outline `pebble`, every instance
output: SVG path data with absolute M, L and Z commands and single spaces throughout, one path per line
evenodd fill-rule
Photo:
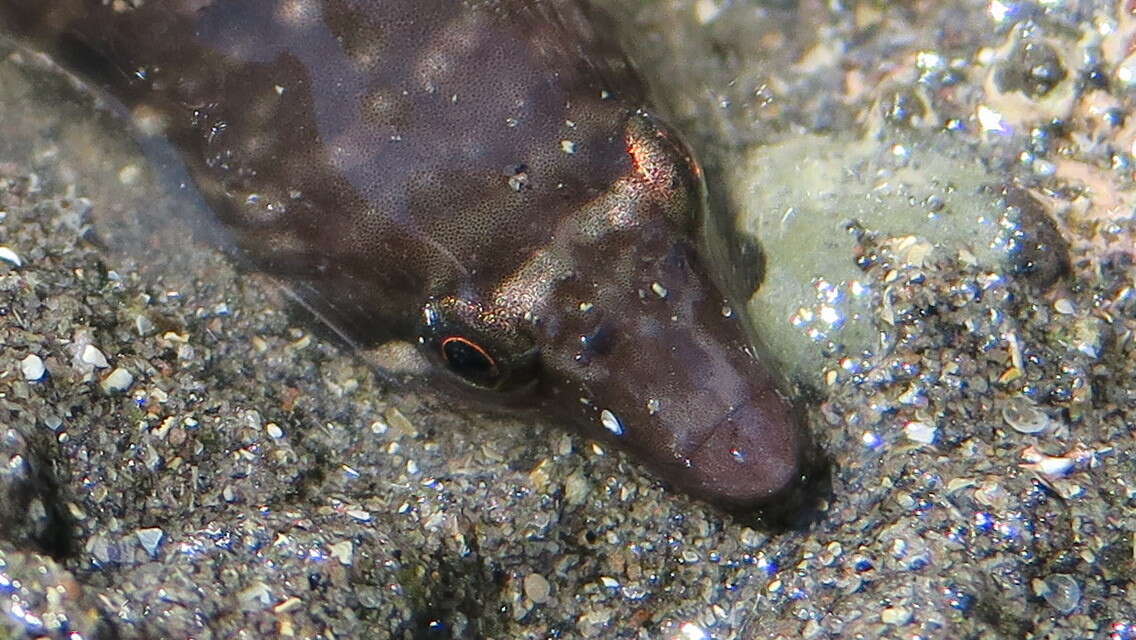
M 344 541 L 331 545 L 329 549 L 332 555 L 344 566 L 351 566 L 353 562 L 353 544 L 349 541 Z
M 909 440 L 923 444 L 933 444 L 937 436 L 937 428 L 932 424 L 926 422 L 912 421 L 907 423 L 904 428 L 905 434 Z
M 904 625 L 911 621 L 912 617 L 911 611 L 904 607 L 889 607 L 882 610 L 880 614 L 881 621 L 890 625 Z
M 99 349 L 92 345 L 88 344 L 84 348 L 80 354 L 79 359 L 81 363 L 98 368 L 108 368 L 109 364 L 104 354 Z
M 1054 301 L 1054 309 L 1061 314 L 1068 315 L 1075 313 L 1075 308 L 1072 302 L 1066 298 L 1062 298 Z
M 1050 426 L 1050 420 L 1047 414 L 1033 405 L 1030 401 L 1019 397 L 1002 408 L 1002 414 L 1003 418 L 1007 424 L 1020 433 L 1035 434 L 1045 431 Z
M 274 613 L 286 613 L 298 610 L 303 606 L 303 601 L 299 598 L 293 596 L 288 598 L 273 608 Z
M 128 371 L 120 367 L 115 369 L 100 382 L 101 387 L 106 393 L 122 392 L 128 389 L 132 384 L 134 380 L 133 375 Z
M 548 581 L 540 574 L 533 573 L 528 575 L 524 578 L 523 585 L 524 591 L 526 596 L 535 603 L 540 604 L 546 603 L 549 599 L 551 587 Z
M 1127 89 L 1136 87 L 1136 53 L 1127 57 L 1116 67 L 1115 74 L 1116 79 L 1119 80 L 1121 85 Z
M 241 605 L 241 609 L 245 611 L 256 611 L 270 606 L 274 601 L 272 592 L 268 585 L 263 582 L 258 580 L 243 590 L 237 593 L 237 598 Z
M 154 324 L 146 315 L 139 315 L 135 317 L 135 330 L 140 337 L 145 337 L 152 334 L 157 330 Z
M 1067 615 L 1073 611 L 1077 606 L 1081 597 L 1081 588 L 1077 581 L 1071 576 L 1067 574 L 1054 574 L 1041 581 L 1035 580 L 1033 585 L 1035 592 L 1042 596 L 1048 604 L 1062 614 Z
M 568 504 L 572 506 L 577 506 L 584 503 L 590 492 L 591 484 L 580 472 L 574 472 L 566 479 L 565 484 L 564 497 Z
M 137 530 L 135 534 L 140 544 L 147 553 L 152 557 L 156 557 L 160 545 L 164 536 L 164 531 L 160 528 L 145 528 Z
M 46 372 L 45 366 L 41 358 L 34 354 L 30 354 L 20 362 L 21 373 L 26 381 L 37 381 L 43 378 Z
M 403 435 L 412 437 L 417 435 L 417 430 L 413 423 L 398 409 L 394 407 L 390 407 L 383 413 L 387 424 L 392 428 Z
M 136 164 L 128 164 L 120 169 L 117 177 L 122 184 L 127 185 L 136 185 L 142 174 L 141 168 Z
M 43 418 L 44 425 L 56 433 L 59 433 L 63 428 L 63 419 L 56 415 L 48 415 Z
M 1022 458 L 1026 461 L 1021 466 L 1051 478 L 1058 478 L 1064 476 L 1074 468 L 1076 461 L 1073 457 L 1065 456 L 1050 456 L 1043 453 L 1036 448 L 1031 446 L 1022 452 Z
M 540 447 L 537 454 L 543 458 L 551 451 L 561 456 L 573 456 L 569 461 L 552 457 L 544 470 L 552 470 L 552 480 L 544 479 L 553 494 L 564 473 L 585 469 L 582 477 L 588 484 L 576 478 L 570 486 L 585 498 L 583 508 L 566 509 L 554 499 L 543 503 L 544 497 L 520 490 L 514 496 L 510 491 L 514 476 L 506 475 L 505 481 L 493 482 L 496 477 L 480 470 L 466 476 L 471 479 L 468 484 L 458 472 L 444 476 L 455 488 L 447 487 L 446 500 L 453 494 L 455 505 L 464 504 L 472 496 L 473 529 L 465 529 L 472 542 L 481 542 L 484 554 L 491 553 L 489 549 L 505 549 L 506 553 L 516 552 L 521 555 L 507 556 L 503 562 L 517 567 L 533 567 L 519 572 L 521 594 L 535 604 L 539 600 L 541 589 L 547 589 L 546 604 L 542 604 L 520 625 L 501 623 L 499 636 L 550 635 L 547 626 L 564 625 L 567 629 L 582 611 L 611 610 L 610 625 L 594 630 L 594 637 L 630 636 L 640 634 L 661 636 L 664 629 L 677 633 L 680 624 L 684 640 L 689 638 L 726 637 L 748 633 L 784 633 L 785 637 L 800 637 L 814 633 L 820 637 L 842 635 L 841 625 L 846 625 L 849 635 L 898 636 L 903 629 L 913 636 L 916 633 L 938 636 L 938 631 L 997 635 L 1004 621 L 982 628 L 982 617 L 972 612 L 992 602 L 997 607 L 1005 604 L 1004 611 L 1017 612 L 1039 635 L 1050 635 L 1051 637 L 1092 637 L 1094 634 L 1085 632 L 1078 635 L 1069 625 L 1054 629 L 1052 621 L 1062 622 L 1060 612 L 1064 607 L 1059 590 L 1048 583 L 1061 587 L 1063 581 L 1071 581 L 1087 605 L 1084 611 L 1078 608 L 1079 599 L 1074 598 L 1071 618 L 1088 613 L 1089 607 L 1102 606 L 1098 620 L 1117 627 L 1097 631 L 1095 635 L 1106 634 L 1120 628 L 1121 620 L 1131 620 L 1121 608 L 1119 612 L 1109 605 L 1108 582 L 1094 576 L 1093 570 L 1073 576 L 1040 575 L 1044 596 L 1040 594 L 1027 602 L 1021 599 L 1023 593 L 1008 589 L 1004 593 L 989 594 L 981 590 L 969 593 L 960 590 L 958 613 L 939 591 L 941 584 L 951 584 L 949 581 L 957 573 L 989 566 L 989 555 L 974 561 L 965 546 L 977 547 L 979 552 L 999 554 L 993 557 L 1001 559 L 1004 546 L 1010 552 L 1004 555 L 1005 566 L 1014 566 L 1014 551 L 1021 548 L 1016 540 L 1004 540 L 999 531 L 1009 531 L 1015 521 L 1001 518 L 1001 514 L 1023 512 L 1032 515 L 1020 502 L 1034 486 L 1029 474 L 1014 473 L 1015 442 L 1043 440 L 1036 435 L 1021 440 L 1012 434 L 1016 431 L 1009 426 L 1002 427 L 1003 437 L 971 437 L 949 452 L 951 455 L 938 456 L 925 450 L 908 453 L 919 433 L 939 420 L 937 396 L 932 400 L 932 409 L 923 414 L 899 408 L 899 426 L 905 430 L 897 435 L 908 445 L 889 448 L 885 444 L 879 451 L 879 457 L 862 453 L 853 441 L 847 452 L 838 451 L 836 458 L 841 464 L 848 462 L 847 469 L 841 468 L 841 484 L 850 487 L 835 498 L 826 498 L 822 503 L 831 507 L 833 518 L 825 518 L 830 527 L 821 527 L 819 542 L 811 539 L 801 542 L 802 554 L 814 554 L 823 564 L 811 559 L 807 572 L 792 566 L 798 555 L 794 552 L 794 539 L 785 543 L 783 534 L 759 528 L 758 532 L 720 516 L 712 518 L 709 539 L 703 540 L 693 524 L 688 524 L 692 514 L 701 515 L 701 507 L 657 489 L 657 484 L 647 479 L 638 481 L 643 496 L 612 509 L 610 506 L 614 502 L 608 483 L 614 476 L 610 471 L 626 465 L 625 457 L 613 457 L 607 460 L 592 459 L 590 443 L 582 438 L 547 431 L 554 444 Z M 325 594 L 306 588 L 297 592 L 303 599 L 289 598 L 271 610 L 277 613 L 295 613 L 295 615 L 283 615 L 274 620 L 268 615 L 253 619 L 279 625 L 286 624 L 290 617 L 296 624 L 296 638 L 310 633 L 305 626 L 308 612 L 331 614 L 339 601 L 337 589 L 341 586 L 353 589 L 362 607 L 373 608 L 374 612 L 358 609 L 330 622 L 338 630 L 342 626 L 341 637 L 354 635 L 350 625 L 350 613 L 357 613 L 360 617 L 369 616 L 371 620 L 385 619 L 393 605 L 406 607 L 404 601 L 384 589 L 388 584 L 401 584 L 398 580 L 411 572 L 400 566 L 385 575 L 383 561 L 394 562 L 383 557 L 376 543 L 384 539 L 379 534 L 391 519 L 387 510 L 388 496 L 396 506 L 400 501 L 410 500 L 412 505 L 429 504 L 425 491 L 409 485 L 387 489 L 388 485 L 377 496 L 355 492 L 355 497 L 368 503 L 368 508 L 374 509 L 376 524 L 357 528 L 363 531 L 360 544 L 361 567 L 367 557 L 368 572 L 375 572 L 375 579 L 369 581 L 377 585 L 370 594 L 358 585 L 349 584 L 354 570 L 350 568 L 344 574 L 334 554 L 329 561 L 312 559 L 299 553 L 306 549 L 316 549 L 348 538 L 354 531 L 337 527 L 350 527 L 352 522 L 341 523 L 344 518 L 311 516 L 308 502 L 279 501 L 265 508 L 222 509 L 216 518 L 208 513 L 210 523 L 217 522 L 226 528 L 216 530 L 228 533 L 229 529 L 238 532 L 235 539 L 255 542 L 255 545 L 234 544 L 231 550 L 218 550 L 212 546 L 208 533 L 191 536 L 195 529 L 204 529 L 199 511 L 188 514 L 197 519 L 187 528 L 182 522 L 171 522 L 178 530 L 186 528 L 185 534 L 175 532 L 166 565 L 177 571 L 158 575 L 164 580 L 154 580 L 149 584 L 142 583 L 142 579 L 150 578 L 155 567 L 130 567 L 128 571 L 113 567 L 98 573 L 82 571 L 84 577 L 91 576 L 108 584 L 97 589 L 81 585 L 106 599 L 108 612 L 120 609 L 152 611 L 143 607 L 153 607 L 151 616 L 155 629 L 162 629 L 167 620 L 173 625 L 182 611 L 189 616 L 200 610 L 201 602 L 209 603 L 216 596 L 209 590 L 210 582 L 202 581 L 198 599 L 182 598 L 176 593 L 180 584 L 186 584 L 185 575 L 221 575 L 221 570 L 237 567 L 241 573 L 239 581 L 226 588 L 230 594 L 254 581 L 254 587 L 241 595 L 253 600 L 269 601 L 269 596 L 287 596 L 285 581 L 294 576 L 302 583 L 309 567 L 319 571 L 318 577 L 326 577 L 329 581 L 321 582 L 320 589 L 327 589 Z M 952 481 L 974 487 L 981 481 L 1001 481 L 1004 472 L 1023 480 L 1019 485 L 1012 476 L 1006 483 L 1008 495 L 1002 499 L 1006 506 L 993 515 L 976 511 L 970 505 L 969 490 L 954 500 L 954 504 L 963 506 L 961 515 L 954 512 L 954 507 L 912 514 L 891 509 L 884 500 L 896 490 L 892 484 L 879 491 L 873 485 L 863 498 L 859 488 L 867 484 L 862 478 L 866 464 L 867 479 L 874 479 L 894 469 L 915 469 L 937 482 L 941 478 L 954 478 Z M 153 508 L 179 508 L 181 503 L 171 503 L 169 505 L 156 503 L 169 494 L 156 490 L 154 498 L 132 510 L 121 498 L 123 485 L 128 486 L 131 477 L 127 469 L 119 469 L 120 480 L 90 488 L 91 495 L 107 499 L 104 506 L 93 497 L 82 502 L 95 514 L 91 520 L 81 524 L 84 531 L 105 531 L 114 540 L 119 540 L 117 531 L 133 532 L 140 526 L 153 526 L 154 522 L 138 519 L 147 517 Z M 192 452 L 200 439 L 207 447 L 202 454 L 187 458 L 192 465 L 217 461 L 217 469 L 203 468 L 206 479 L 210 473 L 227 474 L 231 466 L 226 458 L 213 452 L 211 442 L 218 439 L 222 445 L 230 440 L 214 438 L 218 429 L 229 424 L 237 425 L 237 421 L 215 421 L 208 413 L 192 411 L 195 400 L 180 381 L 185 380 L 196 384 L 195 369 L 179 371 L 176 383 L 166 387 L 174 397 L 169 409 L 150 405 L 156 416 L 170 415 L 171 424 L 181 425 L 181 420 L 190 413 L 196 413 L 203 422 L 201 427 L 187 433 L 178 426 L 171 433 L 188 439 L 184 452 Z M 885 583 L 877 578 L 879 574 L 894 569 L 907 572 L 907 562 L 893 560 L 885 551 L 890 537 L 908 534 L 913 522 L 930 530 L 941 530 L 945 535 L 931 539 L 931 557 L 935 559 L 933 563 L 910 573 L 911 579 L 904 584 L 904 588 L 881 594 L 877 588 Z M 398 535 L 407 542 L 399 547 L 410 548 L 416 544 L 422 548 L 416 555 L 406 552 L 403 566 L 434 568 L 432 553 L 448 554 L 468 548 L 445 534 L 422 537 L 417 531 L 413 535 Z M 1091 425 L 1092 435 L 1110 433 L 1104 420 L 1096 419 L 1094 407 L 1109 400 L 1093 396 L 1091 405 L 1083 408 L 1086 415 L 1082 422 L 1064 418 L 1052 404 L 1043 404 L 1037 408 L 1054 411 L 1051 427 L 1061 438 L 1052 439 L 1063 446 L 1077 444 L 1073 438 L 1065 439 L 1064 434 L 1070 430 L 1075 435 L 1084 430 L 1077 427 Z M 608 575 L 619 580 L 633 580 L 611 559 L 622 551 L 644 562 L 637 598 L 643 598 L 642 602 L 631 602 L 631 590 L 625 589 L 620 595 L 597 589 L 598 579 L 590 576 Z M 855 569 L 851 560 L 842 561 L 834 542 L 825 547 L 823 543 L 831 540 L 842 540 L 849 551 L 861 552 L 875 561 L 877 569 L 863 569 L 865 579 L 854 582 L 846 593 L 843 584 L 830 582 L 833 576 L 844 576 Z M 552 519 L 547 530 L 553 533 L 539 532 L 529 537 L 519 531 L 513 532 L 510 521 L 523 516 L 523 522 L 529 525 L 531 516 L 508 500 L 519 499 L 524 505 L 552 504 L 543 512 L 546 519 Z M 734 551 L 724 551 L 722 566 L 675 566 L 678 558 L 686 557 L 685 546 L 703 550 L 711 543 Z M 1118 532 L 1129 524 L 1123 509 L 1110 513 L 1106 511 L 1096 520 L 1096 532 L 1123 546 L 1127 542 Z M 563 553 L 560 537 L 563 532 L 572 534 L 587 526 L 601 535 L 583 553 Z M 114 422 L 106 435 L 87 436 L 83 426 L 90 414 L 82 414 L 75 419 L 68 417 L 68 426 L 77 437 L 74 447 L 79 450 L 78 443 L 112 441 L 118 435 Z M 505 603 L 505 594 L 497 590 L 500 587 L 486 584 L 484 592 L 478 586 L 461 584 L 461 596 L 482 605 L 482 599 L 488 597 L 490 602 Z M 960 535 L 974 535 L 975 523 L 985 523 L 989 515 L 991 526 L 1005 527 L 974 539 L 978 544 L 957 546 L 949 534 L 956 530 L 948 527 L 958 523 Z M 364 475 L 369 474 L 370 455 L 352 455 L 355 449 L 341 448 L 342 455 L 327 459 L 326 467 L 334 470 L 339 462 L 355 464 Z M 1116 486 L 1108 474 L 1108 457 L 1104 458 L 1105 464 L 1077 476 L 1085 481 L 1091 494 L 1095 484 L 1103 485 L 1104 490 Z M 884 429 L 872 421 L 869 424 L 848 420 L 831 436 L 838 444 L 856 436 L 860 430 Z M 259 547 L 262 531 L 272 540 L 275 532 L 284 531 L 296 538 L 296 543 Z M 765 581 L 778 577 L 774 585 L 785 585 L 779 590 L 771 587 L 771 591 L 777 591 L 779 605 L 754 607 L 756 600 L 766 601 Z M 571 556 L 573 563 L 563 572 L 553 566 L 541 567 L 541 555 Z M 886 520 L 864 532 L 855 516 L 856 508 L 870 516 L 884 513 Z M 337 448 L 342 433 L 352 433 L 351 429 L 340 429 L 326 437 L 320 428 L 317 442 L 322 448 L 325 438 L 328 447 Z M 109 550 L 104 536 L 91 554 L 105 563 L 115 558 L 113 548 Z M 1071 518 L 1084 518 L 1085 526 L 1094 521 L 1094 513 L 1075 504 L 1067 506 Z M 398 520 L 398 526 L 406 530 L 425 530 L 419 523 L 425 516 L 413 512 L 412 517 Z M 1037 539 L 1043 548 L 1056 527 L 1047 528 L 1043 519 L 1036 519 Z M 233 628 L 244 622 L 237 611 L 217 620 L 216 634 L 223 635 L 223 626 L 232 621 Z M 941 541 L 953 542 L 949 552 L 950 565 L 943 566 L 935 555 Z M 432 590 L 429 573 L 413 582 L 422 585 L 423 598 L 437 598 L 437 591 Z M 468 455 L 476 462 L 478 450 L 466 451 L 452 447 L 443 434 L 437 437 L 444 450 Z M 971 434 L 963 430 L 971 425 L 961 424 L 949 427 L 951 444 Z M 726 607 L 727 615 L 717 616 L 709 604 L 698 600 L 704 593 L 714 596 L 714 603 Z M 859 610 L 866 613 L 857 621 L 852 614 L 840 617 L 825 614 L 842 605 L 849 611 Z M 399 433 L 390 435 L 404 443 L 407 455 L 415 455 L 421 442 L 399 437 Z M 329 472 L 327 485 L 333 492 L 347 491 L 350 497 L 353 489 L 344 489 L 340 480 Z M 94 458 L 88 466 L 114 468 L 113 455 Z M 78 377 L 63 375 L 52 366 L 53 387 L 58 383 L 61 386 Z M 230 527 L 227 512 L 235 515 L 256 514 L 236 527 Z M 985 361 L 978 359 L 977 371 L 963 369 L 957 378 L 965 380 L 967 376 L 986 374 L 982 366 Z M 681 615 L 698 620 L 687 622 L 680 618 L 676 625 L 664 628 L 665 615 Z M 914 618 L 912 611 L 920 614 L 914 622 L 919 628 L 889 626 L 905 618 Z M 1101 348 L 1101 352 L 1112 359 L 1102 363 L 1102 367 L 1125 364 L 1116 355 Z M 396 459 L 388 464 L 378 455 L 384 472 L 393 468 L 392 477 L 401 471 Z M 489 514 L 508 514 L 508 517 L 498 518 L 504 522 L 500 527 L 494 525 L 496 516 L 479 517 L 479 506 Z M 138 380 L 140 384 L 160 384 L 165 377 L 147 375 Z M 1093 298 L 1076 293 L 1077 309 L 1096 311 L 1092 306 L 1082 307 L 1083 302 Z M 386 433 L 387 423 L 379 418 L 370 433 Z M 8 361 L 8 372 L 21 381 L 14 365 L 20 363 L 15 357 Z M 289 436 L 305 436 L 304 430 L 290 422 Z M 194 542 L 184 548 L 197 552 L 198 548 L 207 551 L 201 555 L 182 555 L 183 544 Z M 362 409 L 351 416 L 369 416 L 383 407 Z M 1044 342 L 1033 342 L 1027 334 L 1023 342 L 1040 350 L 1039 346 L 1051 346 Z M 315 522 L 319 524 L 311 529 L 293 526 L 291 522 Z M 547 571 L 554 581 L 558 594 L 551 594 L 549 579 L 540 574 Z M 618 534 L 612 555 L 606 533 Z M 274 448 L 293 454 L 292 447 L 273 442 Z M 262 434 L 274 437 L 270 425 L 259 425 Z M 268 467 L 268 473 L 288 472 L 290 467 Z M 902 456 L 919 455 L 918 464 L 908 463 Z M 962 77 L 974 73 L 968 66 L 958 67 Z M 927 541 L 911 534 L 912 547 Z M 946 617 L 946 625 L 935 627 L 936 616 Z M 76 461 L 75 480 L 87 477 L 79 473 L 79 464 L 86 461 Z M 166 478 L 175 482 L 188 476 L 165 474 Z M 296 443 L 296 451 L 306 456 L 304 442 Z M 944 461 L 966 458 L 957 466 L 948 466 Z M 119 352 L 109 341 L 107 358 Z M 332 406 L 332 418 L 348 421 Z M 43 400 L 44 388 L 31 397 L 33 401 Z M 888 600 L 892 608 L 884 613 L 880 600 Z M 140 370 L 132 357 L 127 365 L 131 371 Z M 796 616 L 814 615 L 802 630 L 800 625 L 805 618 Z M 370 437 L 380 449 L 386 438 Z M 459 444 L 471 439 L 467 434 L 457 434 Z M 138 362 L 143 363 L 149 351 L 139 351 Z M 991 394 L 1004 394 L 1008 392 L 993 385 Z M 312 425 L 319 425 L 325 416 L 323 414 L 316 415 Z M 495 611 L 485 611 L 482 622 L 492 622 L 489 616 Z M 1048 372 L 1057 368 L 1039 366 L 1034 371 Z M 1064 305 L 1054 307 L 1050 313 L 1064 313 Z M 670 571 L 678 571 L 677 580 L 667 580 Z M 474 435 L 483 427 L 481 421 L 474 422 Z M 164 551 L 164 535 L 154 553 Z M 505 466 L 506 474 L 515 473 L 515 466 Z M 959 474 L 972 473 L 976 478 L 958 478 Z M 266 490 L 276 490 L 278 485 L 265 483 Z M 1001 417 L 1001 406 L 995 404 L 995 416 Z M 349 518 L 361 521 L 357 514 L 345 512 Z M 31 254 L 28 258 L 34 266 L 40 262 Z M 1044 3 L 1047 11 L 1060 3 Z M 1116 530 L 1109 530 L 1109 523 L 1120 523 Z M 502 562 L 498 558 L 483 558 L 486 562 Z M 702 2 L 705 6 L 717 6 L 713 0 Z M 203 477 L 195 470 L 189 480 Z M 259 504 L 255 493 L 250 493 L 253 504 Z M 992 550 L 984 543 L 992 541 L 997 545 Z M 159 481 L 163 477 L 141 470 Z M 490 435 L 486 429 L 486 441 L 500 436 Z M 608 619 L 604 612 L 596 615 L 600 620 Z M 99 453 L 94 447 L 82 447 L 91 450 L 93 456 Z M 780 613 L 785 615 L 781 620 L 770 620 Z M 263 470 L 248 464 L 255 474 Z M 507 542 L 503 546 L 498 542 L 503 534 Z M 912 425 L 906 422 L 912 420 L 926 424 Z M 1024 611 L 1018 605 L 1024 601 L 1028 605 Z M 1058 338 L 1065 338 L 1067 334 L 1054 332 Z M 122 398 L 121 406 L 133 407 Z M 443 581 L 442 587 L 449 588 L 449 579 Z M 966 354 L 957 357 L 968 364 Z M 894 476 L 897 483 L 905 479 L 903 476 Z M 281 600 L 278 597 L 271 597 L 273 605 Z M 271 564 L 274 560 L 280 563 L 278 570 Z M 454 636 L 462 635 L 458 629 L 452 629 Z M 132 547 L 135 555 L 143 546 Z M 117 517 L 121 510 L 127 513 L 121 519 Z M 1077 593 L 1065 589 L 1064 596 Z M 248 406 L 239 400 L 234 406 Z M 253 486 L 256 474 L 246 486 Z M 503 444 L 500 448 L 508 452 L 511 449 Z M 157 344 L 146 344 L 147 348 L 158 347 Z M 123 545 L 123 556 L 130 547 Z M 942 69 L 947 67 L 949 60 L 944 60 Z M 313 485 L 314 492 L 324 487 Z M 1061 322 L 1070 322 L 1070 318 L 1061 318 Z M 1018 5 L 1008 2 L 1011 10 Z M 866 410 L 855 415 L 871 414 Z M 56 356 L 45 351 L 49 359 Z M 646 624 L 639 621 L 650 616 Z M 945 354 L 940 362 L 949 361 Z M 151 438 L 142 433 L 143 441 Z M 111 454 L 119 455 L 111 446 Z M 665 576 L 661 584 L 657 576 Z M 268 344 L 257 337 L 259 344 Z M 228 397 L 218 399 L 229 403 Z M 596 498 L 594 506 L 588 499 Z M 68 407 L 56 407 L 61 412 Z M 84 563 L 82 559 L 76 561 L 76 565 Z M 345 586 L 343 576 L 349 576 Z M 141 584 L 135 589 L 135 579 Z M 279 420 L 278 412 L 271 415 Z M 1064 421 L 1070 420 L 1069 430 Z M 989 420 L 982 427 L 989 428 Z M 779 568 L 778 559 L 785 567 Z M 584 631 L 573 631 L 583 636 Z M 959 62 L 968 62 L 963 56 Z M 102 464 L 110 458 L 111 464 Z M 78 486 L 85 491 L 86 484 Z M 1028 567 L 1028 558 L 1022 563 Z M 388 401 L 385 396 L 378 402 Z M 163 487 L 162 481 L 154 486 Z M 544 435 L 544 431 L 537 431 L 538 435 Z M 227 535 L 219 541 L 229 540 Z M 473 633 L 467 626 L 464 631 Z M 30 386 L 21 382 L 18 386 Z M 899 464 L 893 464 L 899 456 Z M 365 427 L 369 420 L 360 424 Z M 373 563 L 370 554 L 375 554 Z

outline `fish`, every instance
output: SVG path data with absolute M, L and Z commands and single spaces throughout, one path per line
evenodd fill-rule
M 532 412 L 623 449 L 672 487 L 729 510 L 767 507 L 800 490 L 808 438 L 798 410 L 781 389 L 783 383 L 747 333 L 742 310 L 727 298 L 701 248 L 707 217 L 705 177 L 687 146 L 650 106 L 643 82 L 614 36 L 609 16 L 582 0 L 150 0 L 140 2 L 89 0 L 0 0 L 0 30 L 85 79 L 178 150 L 227 247 L 245 268 L 273 277 L 300 304 L 347 342 L 393 371 L 425 376 L 443 393 L 509 411 Z

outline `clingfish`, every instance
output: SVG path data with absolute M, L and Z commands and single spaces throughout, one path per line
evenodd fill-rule
M 359 348 L 401 343 L 405 362 L 502 408 L 536 411 L 629 452 L 670 485 L 727 508 L 747 508 L 779 501 L 799 485 L 805 437 L 791 408 L 698 251 L 705 213 L 703 177 L 683 142 L 647 106 L 641 82 L 597 10 L 580 0 L 0 0 L 0 30 L 54 57 L 129 110 L 146 113 L 181 156 L 217 222 L 248 268 L 273 276 L 317 317 Z

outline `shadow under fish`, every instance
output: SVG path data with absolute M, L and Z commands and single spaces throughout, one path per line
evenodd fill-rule
M 0 0 L 0 29 L 52 55 L 59 63 L 90 79 L 176 147 L 213 213 L 217 237 L 246 267 L 272 275 L 297 301 L 387 372 L 422 375 L 491 406 L 538 412 L 629 451 L 669 484 L 729 509 L 783 503 L 800 488 L 808 440 L 795 411 L 747 337 L 740 309 L 730 305 L 698 250 L 705 217 L 702 172 L 680 140 L 646 108 L 642 85 L 599 14 L 583 1 L 459 3 L 445 0 L 152 0 L 137 9 L 89 0 Z

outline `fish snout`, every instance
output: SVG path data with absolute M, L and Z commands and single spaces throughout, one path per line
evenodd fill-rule
M 701 359 L 679 359 L 667 365 L 656 353 L 634 362 L 628 370 L 626 363 L 594 394 L 596 417 L 590 418 L 593 433 L 630 451 L 665 482 L 689 494 L 732 510 L 768 506 L 794 493 L 801 486 L 805 435 L 797 414 L 760 367 L 736 367 L 740 359 L 707 357 L 733 354 L 720 352 L 713 354 L 700 353 Z
M 584 338 L 545 352 L 545 375 L 553 381 L 550 396 L 561 399 L 560 409 L 568 408 L 591 435 L 610 441 L 634 454 L 660 478 L 689 494 L 732 509 L 767 505 L 794 491 L 801 483 L 806 435 L 798 415 L 778 387 L 778 380 L 749 343 L 737 317 L 723 318 L 718 304 L 709 312 L 697 313 L 707 305 L 692 305 L 686 321 L 672 322 L 667 314 L 625 314 L 603 329 L 584 333 Z
M 798 485 L 801 478 L 801 432 L 789 406 L 774 390 L 767 389 L 757 397 L 748 399 L 743 404 L 733 407 L 723 416 L 702 429 L 695 429 L 696 437 L 678 445 L 680 458 L 686 461 L 682 470 L 675 475 L 675 481 L 692 494 L 700 495 L 725 506 L 745 507 L 768 503 L 788 494 Z

